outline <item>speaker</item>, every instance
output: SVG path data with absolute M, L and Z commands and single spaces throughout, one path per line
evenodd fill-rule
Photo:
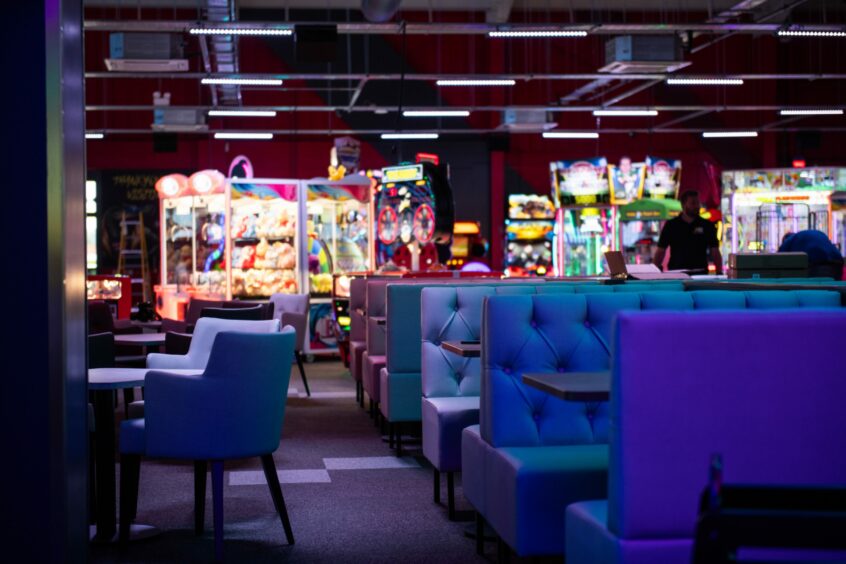
M 325 25 L 321 24 L 307 25 L 297 24 L 294 28 L 295 58 L 297 63 L 327 63 L 335 61 L 337 57 L 338 34 L 336 25 Z
M 177 133 L 167 133 L 157 132 L 153 134 L 153 151 L 156 153 L 160 153 L 177 152 Z

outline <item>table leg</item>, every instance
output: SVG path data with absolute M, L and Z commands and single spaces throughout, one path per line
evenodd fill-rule
M 94 394 L 95 426 L 95 445 L 97 506 L 96 513 L 97 533 L 93 541 L 100 542 L 110 542 L 116 533 L 116 490 L 115 467 L 115 428 L 113 390 L 96 390 Z

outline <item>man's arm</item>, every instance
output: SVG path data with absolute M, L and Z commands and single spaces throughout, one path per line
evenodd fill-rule
M 666 249 L 659 246 L 656 249 L 653 259 L 653 264 L 657 266 L 659 270 L 663 270 L 663 264 L 665 257 L 666 253 Z
M 715 270 L 716 274 L 723 274 L 723 268 L 721 252 L 720 253 L 719 247 L 711 247 L 711 259 L 715 266 Z

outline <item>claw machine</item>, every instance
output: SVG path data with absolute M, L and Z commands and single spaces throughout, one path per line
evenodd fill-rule
M 156 310 L 161 316 L 174 319 L 183 319 L 185 306 L 191 297 L 213 300 L 225 300 L 229 292 L 226 259 L 227 236 L 226 189 L 225 177 L 216 170 L 204 170 L 193 174 L 190 178 L 180 174 L 172 174 L 162 177 L 156 184 L 160 205 L 161 277 L 159 285 L 155 286 Z
M 776 252 L 786 234 L 807 229 L 815 229 L 826 233 L 835 244 L 842 243 L 842 212 L 839 204 L 846 191 L 846 168 L 810 168 L 724 171 L 723 176 L 723 194 L 721 202 L 724 227 L 721 250 L 724 256 L 741 252 Z
M 305 220 L 301 227 L 302 251 L 301 280 L 310 295 L 309 334 L 305 347 L 308 354 L 336 354 L 338 350 L 338 334 L 334 327 L 333 284 L 345 285 L 344 276 L 374 270 L 374 259 L 372 249 L 373 224 L 371 203 L 373 182 L 368 176 L 361 174 L 351 174 L 337 181 L 319 178 L 303 181 L 303 199 L 305 203 Z
M 550 163 L 553 197 L 557 208 L 554 241 L 554 266 L 556 274 L 561 277 L 578 276 L 597 276 L 603 273 L 604 252 L 617 249 L 617 207 L 612 205 L 608 176 L 607 159 L 600 157 L 575 161 L 559 161 Z
M 230 179 L 229 184 L 229 227 L 230 239 L 228 264 L 231 271 L 230 298 L 249 299 L 267 299 L 276 293 L 299 293 L 301 286 L 299 274 L 299 219 L 301 215 L 300 181 L 283 179 L 253 179 Z

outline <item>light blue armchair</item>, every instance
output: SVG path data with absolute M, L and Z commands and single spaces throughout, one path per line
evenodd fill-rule
M 223 460 L 260 456 L 276 509 L 282 521 L 288 543 L 293 545 L 294 539 L 272 455 L 279 445 L 296 336 L 292 329 L 287 328 L 280 333 L 254 333 L 220 332 L 215 338 L 204 374 L 192 376 L 178 375 L 156 370 L 148 372 L 146 379 L 146 416 L 142 419 L 132 419 L 122 422 L 120 432 L 121 471 L 120 486 L 120 541 L 127 542 L 131 523 L 136 513 L 141 456 L 193 460 L 195 468 L 195 528 L 197 535 L 203 532 L 207 462 L 211 460 L 214 521 L 215 556 L 220 561 L 223 548 Z

